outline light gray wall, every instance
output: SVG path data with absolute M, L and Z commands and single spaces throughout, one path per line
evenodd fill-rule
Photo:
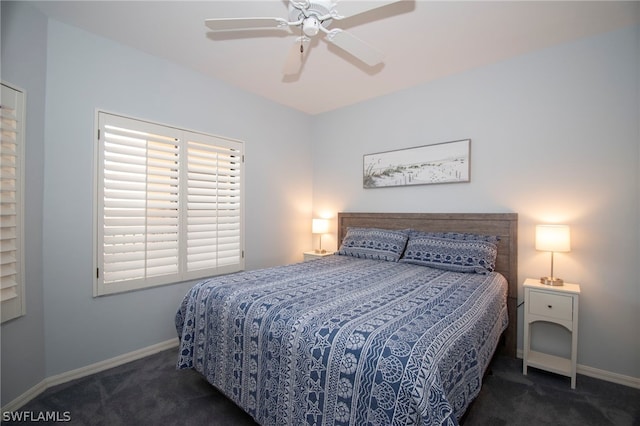
M 637 273 L 636 274 L 636 299 L 636 324 L 640 324 L 640 262 L 636 262 Z M 640 109 L 640 54 L 636 54 L 636 61 L 636 105 L 638 112 Z M 639 112 L 637 118 L 637 133 L 638 147 L 637 151 L 638 157 L 638 164 L 640 165 L 640 112 Z M 637 184 L 635 191 L 636 194 L 640 194 L 640 166 L 636 170 Z M 637 244 L 636 249 L 638 254 L 636 258 L 640 257 L 640 226 L 638 226 L 637 233 Z M 636 44 L 635 51 L 640 52 L 640 28 L 636 32 Z M 636 200 L 636 209 L 635 211 L 636 217 L 640 218 L 640 196 L 638 196 Z M 640 348 L 636 354 L 636 363 L 640 363 Z
M 638 35 L 640 28 L 634 27 L 562 45 L 443 79 L 425 85 L 315 117 L 313 124 L 314 212 L 360 211 L 441 212 L 517 212 L 519 216 L 519 280 L 549 274 L 550 254 L 534 251 L 534 224 L 554 221 L 572 225 L 572 253 L 556 254 L 555 273 L 567 281 L 581 283 L 579 347 L 579 364 L 640 379 L 640 308 L 639 231 L 640 225 L 638 179 L 639 170 Z M 472 138 L 471 183 L 395 188 L 362 189 L 362 156 L 366 154 L 465 138 Z M 335 240 L 322 243 L 335 246 Z
M 1 382 L 2 406 L 25 391 L 41 382 L 45 376 L 44 321 L 43 300 L 42 253 L 42 214 L 44 143 L 44 100 L 46 73 L 46 42 L 47 22 L 46 17 L 31 7 L 2 1 L 0 5 L 1 23 L 1 40 L 0 77 L 2 81 L 18 87 L 26 92 L 25 161 L 25 253 L 26 315 L 1 325 Z

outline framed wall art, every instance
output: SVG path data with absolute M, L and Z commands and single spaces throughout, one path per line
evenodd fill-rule
M 363 188 L 370 188 L 466 182 L 470 182 L 470 139 L 460 140 L 363 155 Z

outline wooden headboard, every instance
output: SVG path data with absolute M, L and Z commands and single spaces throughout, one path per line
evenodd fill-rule
M 498 251 L 496 262 L 496 271 L 500 273 L 507 279 L 509 287 L 507 305 L 509 317 L 509 325 L 506 331 L 504 352 L 512 357 L 516 355 L 517 317 L 516 313 L 518 282 L 517 261 L 517 213 L 362 213 L 340 212 L 338 216 L 338 241 L 341 242 L 345 235 L 348 227 L 372 227 L 386 229 L 412 229 L 433 232 L 460 232 L 499 236 Z

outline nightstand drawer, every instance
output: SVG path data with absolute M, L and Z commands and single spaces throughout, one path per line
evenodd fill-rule
M 535 315 L 539 315 L 561 320 L 571 321 L 573 316 L 573 299 L 571 296 L 567 296 L 555 294 L 551 294 L 544 292 L 530 291 L 529 313 Z

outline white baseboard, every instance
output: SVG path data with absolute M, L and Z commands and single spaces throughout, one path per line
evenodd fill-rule
M 131 362 L 150 355 L 178 346 L 178 339 L 176 338 L 150 346 L 109 359 L 67 372 L 52 376 L 46 379 L 47 387 L 48 388 L 112 368 L 126 363 Z
M 594 378 L 638 389 L 640 389 L 640 378 L 633 377 L 591 367 L 585 365 L 577 364 L 576 369 L 577 374 L 580 374 Z M 522 349 L 517 349 L 517 357 L 521 359 L 523 358 Z
M 9 403 L 1 409 L 2 412 L 15 411 L 51 387 L 84 377 L 115 367 L 140 359 L 177 346 L 179 342 L 177 338 L 175 338 L 134 351 L 83 367 L 49 377 L 40 382 Z
M 626 386 L 638 389 L 640 389 L 640 378 L 637 378 L 607 371 L 583 365 L 578 364 L 576 369 L 578 374 L 580 374 L 602 380 L 607 381 Z
M 45 379 L 29 389 L 25 392 L 12 401 L 10 402 L 1 409 L 2 413 L 15 411 L 42 393 L 47 389 L 46 380 Z

